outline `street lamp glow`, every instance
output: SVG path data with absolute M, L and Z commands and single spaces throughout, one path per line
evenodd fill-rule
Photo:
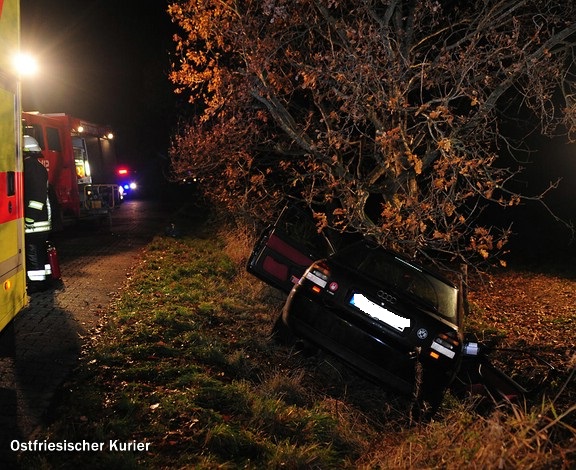
M 35 58 L 28 54 L 21 53 L 14 56 L 13 63 L 15 69 L 17 73 L 21 76 L 30 76 L 35 74 L 38 70 L 38 64 Z

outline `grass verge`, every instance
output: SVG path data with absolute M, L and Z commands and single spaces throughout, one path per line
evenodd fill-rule
M 574 410 L 556 410 L 549 402 L 497 410 L 488 416 L 478 416 L 472 409 L 472 404 L 459 402 L 448 396 L 436 421 L 423 425 L 408 422 L 408 400 L 388 393 L 358 377 L 334 359 L 321 353 L 311 356 L 275 344 L 268 336 L 282 305 L 282 296 L 247 274 L 243 267 L 253 241 L 249 233 L 236 230 L 232 233 L 219 231 L 196 214 L 187 219 L 198 223 L 182 227 L 183 237 L 157 237 L 146 249 L 143 262 L 134 273 L 127 289 L 111 306 L 106 326 L 87 348 L 74 375 L 64 387 L 55 420 L 37 440 L 58 443 L 102 443 L 102 449 L 96 452 L 81 451 L 24 453 L 19 460 L 23 468 L 48 469 L 88 468 L 92 469 L 273 468 L 569 468 L 575 457 L 576 432 L 567 418 Z

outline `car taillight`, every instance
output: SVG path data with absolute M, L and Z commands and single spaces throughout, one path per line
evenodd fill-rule
M 450 334 L 440 333 L 432 342 L 431 349 L 429 354 L 431 358 L 438 359 L 442 356 L 448 357 L 449 359 L 453 359 L 456 355 L 460 346 L 460 341 L 456 338 L 452 337 Z

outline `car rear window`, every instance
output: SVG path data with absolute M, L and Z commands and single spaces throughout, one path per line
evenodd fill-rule
M 347 267 L 357 270 L 367 276 L 391 286 L 396 290 L 407 294 L 424 303 L 438 314 L 448 320 L 456 323 L 457 317 L 457 305 L 458 293 L 456 288 L 421 268 L 417 265 L 407 261 L 379 247 L 373 247 L 365 243 L 359 243 L 351 246 L 335 254 L 334 258 Z

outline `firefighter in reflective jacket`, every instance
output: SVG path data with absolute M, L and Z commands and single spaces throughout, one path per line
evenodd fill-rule
M 26 263 L 27 277 L 29 282 L 42 282 L 48 279 L 51 273 L 50 265 L 48 262 L 46 245 L 51 229 L 51 221 L 50 206 L 48 198 L 48 173 L 45 167 L 38 159 L 42 157 L 41 150 L 36 140 L 29 136 L 24 136 L 24 193 L 25 205 L 24 209 L 25 223 Z

